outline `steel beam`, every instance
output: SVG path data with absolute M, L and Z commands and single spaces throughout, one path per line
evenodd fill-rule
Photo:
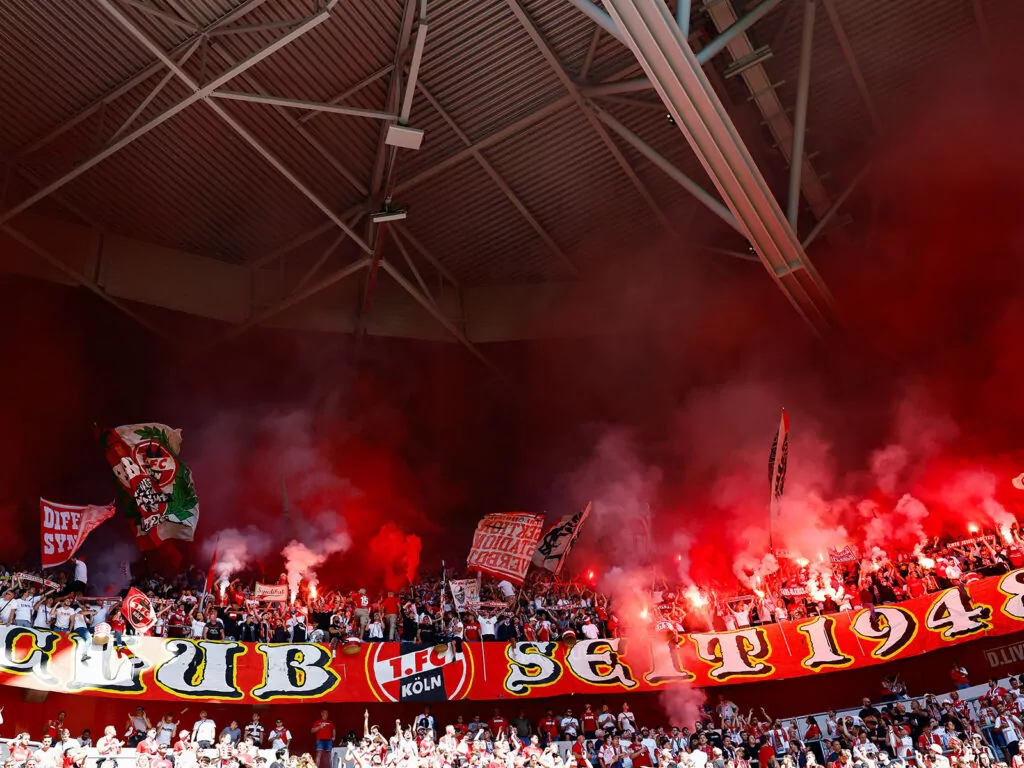
M 574 103 L 573 96 L 564 96 L 510 124 L 490 135 L 455 153 L 447 158 L 396 184 L 396 194 L 416 186 L 473 156 L 474 151 L 482 150 L 497 144 L 524 130 L 528 127 L 558 112 Z
M 403 274 L 385 259 L 380 262 L 381 268 L 386 272 L 414 299 L 431 315 L 448 330 L 450 334 L 488 368 L 496 376 L 501 377 L 501 373 L 497 369 L 451 320 L 425 295 L 415 286 L 407 280 Z
M 751 94 L 751 99 L 760 111 L 782 157 L 790 166 L 795 162 L 801 163 L 800 188 L 804 199 L 817 218 L 823 215 L 831 206 L 831 199 L 812 162 L 805 152 L 799 159 L 792 155 L 794 132 L 792 123 L 763 64 L 759 63 L 744 70 L 740 76 Z M 725 30 L 733 28 L 737 22 L 737 13 L 733 0 L 718 0 L 706 8 L 709 16 L 718 29 Z M 729 43 L 728 51 L 734 61 L 744 60 L 755 52 L 754 45 L 745 33 L 736 37 Z
M 295 129 L 301 138 L 311 147 L 358 192 L 364 196 L 368 194 L 368 187 L 330 152 L 322 144 L 303 123 L 301 117 L 297 117 L 288 109 L 281 107 L 274 107 L 278 114 Z M 229 66 L 236 63 L 232 56 L 223 48 L 219 41 L 211 40 L 208 46 L 209 50 L 221 57 Z M 264 90 L 261 85 L 252 74 L 247 72 L 240 76 L 239 80 L 258 90 Z M 307 112 L 303 116 L 311 114 L 319 114 Z
M 579 277 L 579 271 L 560 246 L 515 193 L 509 185 L 486 159 L 479 150 L 473 149 L 473 157 L 488 176 L 538 235 L 563 266 L 575 277 Z M 472 148 L 472 142 L 437 100 L 421 82 L 417 87 L 438 114 L 467 148 Z
M 405 87 L 405 91 L 399 121 L 403 125 L 408 124 L 410 116 L 424 51 L 428 26 L 426 15 L 427 5 L 427 0 L 420 0 L 420 7 L 419 22 L 416 34 L 412 59 Z
M 556 76 L 566 89 L 607 150 L 667 232 L 678 235 L 671 222 L 591 109 L 586 99 L 580 91 L 578 86 L 565 70 L 550 44 L 541 33 L 535 23 L 522 6 L 520 0 L 504 0 Z
M 450 271 L 435 257 L 426 248 L 408 229 L 403 222 L 395 222 L 395 228 L 421 255 L 427 261 L 437 270 L 439 274 L 455 287 L 459 287 L 460 283 Z
M 138 9 L 146 14 L 175 26 L 194 32 L 198 31 L 198 26 L 175 15 L 157 8 L 142 0 L 120 0 L 125 4 Z
M 434 298 L 410 254 L 402 240 L 396 227 L 392 231 L 392 237 L 404 260 L 415 278 L 423 293 L 426 296 L 436 305 Z
M 604 110 L 595 109 L 595 113 L 600 120 L 633 146 L 645 157 L 685 189 L 707 208 L 737 232 L 743 235 L 747 234 L 728 208 L 655 150 L 645 141 Z
M 729 27 L 721 32 L 695 55 L 701 64 L 705 63 L 722 50 L 737 37 L 743 33 L 780 4 L 783 0 L 763 0 L 763 2 Z M 613 18 L 591 0 L 568 0 L 599 26 L 628 47 L 626 40 Z M 688 34 L 689 13 L 686 14 L 687 29 L 683 30 L 682 23 L 680 27 L 685 39 Z M 689 0 L 679 0 L 681 6 L 689 6 Z
M 358 245 L 368 254 L 373 250 L 346 224 L 341 215 L 336 212 L 311 189 L 289 168 L 251 133 L 217 103 L 208 99 L 206 103 L 212 111 L 296 188 L 304 196 L 315 205 Z M 224 84 L 223 75 L 202 88 L 183 70 L 153 41 L 117 8 L 111 0 L 96 0 L 112 18 L 148 50 L 162 61 L 193 93 L 190 98 L 207 98 Z M 296 29 L 291 35 L 309 26 L 308 24 Z M 329 13 L 325 11 L 321 15 L 324 21 Z
M 344 106 L 298 99 L 233 91 L 218 90 L 210 94 L 211 98 L 230 100 L 271 105 L 294 109 L 326 112 L 336 114 L 390 121 L 398 120 L 398 114 L 381 111 Z
M 816 0 L 804 0 L 804 16 L 797 86 L 797 98 L 793 129 L 793 137 L 791 157 L 787 203 L 787 218 L 794 232 L 798 232 L 799 208 L 801 193 L 801 174 L 804 165 L 803 161 L 809 99 L 816 4 Z
M 689 38 L 690 19 L 692 8 L 691 0 L 677 0 L 676 11 L 676 21 L 684 38 Z
M 833 325 L 835 313 L 831 295 L 808 258 L 760 172 L 685 38 L 665 6 L 648 0 L 606 0 L 609 10 L 681 131 L 702 163 L 726 204 L 742 227 L 769 275 L 800 315 L 817 334 L 821 335 Z
M 834 0 L 823 0 L 823 4 L 857 88 L 867 110 L 876 134 L 883 135 L 883 123 L 851 45 L 835 6 Z
M 48 133 L 12 154 L 15 159 L 22 158 L 37 151 L 93 115 L 105 106 L 132 90 L 163 69 L 161 60 L 156 60 L 107 93 L 97 99 L 52 129 Z M 237 8 L 202 29 L 199 34 L 194 35 L 173 48 L 169 54 L 175 56 L 203 40 L 203 36 L 225 24 L 229 24 L 264 4 L 267 0 L 248 0 Z
M 327 103 L 334 104 L 338 104 L 350 96 L 387 75 L 395 69 L 394 63 L 385 66 L 375 72 L 344 91 L 329 99 Z M 305 123 L 317 117 L 320 113 L 318 112 L 309 112 L 299 118 L 300 122 Z
M 843 204 L 853 192 L 870 169 L 870 165 L 868 165 L 857 174 L 847 187 L 834 202 L 831 207 L 818 221 L 812 230 L 807 234 L 802 243 L 802 248 L 807 249 L 824 229 L 833 218 Z
M 0 225 L 8 222 L 15 216 L 64 186 L 114 154 L 197 102 L 204 99 L 227 82 L 300 37 L 329 18 L 329 11 L 323 11 L 301 25 L 201 87 L 196 86 L 193 93 L 120 139 L 108 145 L 65 174 L 7 210 L 0 214 Z M 124 19 L 134 30 L 134 25 L 108 0 L 98 0 L 109 12 Z M 162 61 L 173 69 L 181 70 L 165 53 L 161 52 Z

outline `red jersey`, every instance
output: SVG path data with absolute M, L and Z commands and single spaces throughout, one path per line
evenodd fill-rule
M 574 741 L 571 747 L 571 751 L 573 755 L 577 756 L 578 758 L 583 756 L 585 749 L 585 744 L 582 744 L 577 741 Z
M 321 741 L 333 741 L 335 731 L 333 723 L 328 720 L 321 720 L 314 723 L 315 735 L 316 740 Z
M 399 613 L 400 603 L 397 597 L 389 596 L 384 599 L 383 604 L 383 608 L 385 615 L 396 615 Z
M 113 632 L 124 632 L 126 626 L 124 617 L 119 612 L 115 618 L 109 618 L 107 622 Z
M 585 711 L 581 715 L 581 723 L 583 731 L 586 732 L 595 731 L 597 728 L 597 721 L 596 714 L 591 711 Z
M 538 730 L 550 740 L 557 740 L 559 736 L 559 724 L 557 719 L 552 716 L 546 716 L 541 719 L 538 725 Z
M 44 736 L 50 736 L 53 741 L 56 742 L 59 736 L 59 731 L 62 724 L 56 720 L 52 720 L 48 722 L 44 732 Z
M 479 624 L 474 621 L 471 621 L 464 624 L 464 629 L 465 639 L 468 641 L 476 641 L 480 640 L 480 629 Z
M 360 593 L 354 593 L 351 598 L 354 605 L 357 609 L 368 609 L 370 604 L 369 598 L 366 594 Z
M 505 718 L 500 715 L 496 715 L 489 721 L 488 725 L 492 735 L 496 736 L 501 731 L 503 731 L 507 728 L 508 724 Z
M 155 738 L 153 739 L 147 738 L 137 745 L 136 749 L 139 754 L 155 755 L 157 753 L 159 745 Z

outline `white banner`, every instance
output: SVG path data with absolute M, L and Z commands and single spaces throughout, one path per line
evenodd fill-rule
M 255 588 L 253 595 L 254 599 L 266 602 L 287 602 L 289 595 L 289 588 L 287 584 L 265 584 L 257 582 Z
M 449 582 L 452 594 L 454 604 L 456 612 L 463 612 L 469 604 L 478 604 L 480 600 L 480 595 L 479 584 L 476 579 L 466 579 L 464 580 L 452 580 Z

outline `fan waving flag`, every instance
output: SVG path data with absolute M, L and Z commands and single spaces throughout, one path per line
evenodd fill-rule
M 468 569 L 488 574 L 515 584 L 522 584 L 543 529 L 543 516 L 535 513 L 510 512 L 489 514 L 482 519 L 477 527 L 467 564 Z
M 578 537 L 583 524 L 591 511 L 591 502 L 585 508 L 576 514 L 564 516 L 545 532 L 537 547 L 532 559 L 532 564 L 558 574 L 566 556 Z
M 141 550 L 153 549 L 169 538 L 192 542 L 199 516 L 199 506 L 190 470 L 179 458 L 181 432 L 161 424 L 146 423 L 101 430 L 100 440 L 121 490 L 126 512 L 133 526 Z
M 141 634 L 147 633 L 156 623 L 156 617 L 154 609 L 150 600 L 144 593 L 134 587 L 129 590 L 123 602 L 124 615 L 128 622 Z
M 779 501 L 783 493 L 786 475 L 788 451 L 789 427 L 788 415 L 783 408 L 778 432 L 773 442 L 769 458 L 770 503 L 772 512 L 777 514 Z
M 51 568 L 66 562 L 78 549 L 90 533 L 103 522 L 115 514 L 114 503 L 101 507 L 89 505 L 81 506 L 60 504 L 40 498 L 41 534 L 41 560 L 43 568 Z

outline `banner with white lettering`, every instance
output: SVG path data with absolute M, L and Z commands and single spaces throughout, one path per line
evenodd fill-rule
M 287 584 L 266 584 L 257 582 L 255 588 L 253 595 L 254 599 L 265 602 L 287 602 L 289 598 L 289 588 Z
M 41 542 L 41 559 L 43 568 L 51 568 L 66 562 L 78 549 L 90 533 L 103 522 L 115 514 L 114 503 L 104 506 L 87 505 L 83 506 L 61 504 L 40 498 Z
M 515 584 L 522 584 L 543 529 L 543 516 L 534 513 L 510 512 L 489 514 L 482 519 L 477 527 L 467 564 L 469 570 L 488 574 L 500 579 L 505 579 Z
M 450 580 L 449 583 L 452 594 L 455 610 L 460 613 L 466 610 L 468 605 L 477 605 L 480 601 L 480 597 L 479 584 L 476 579 L 465 579 L 463 580 Z

